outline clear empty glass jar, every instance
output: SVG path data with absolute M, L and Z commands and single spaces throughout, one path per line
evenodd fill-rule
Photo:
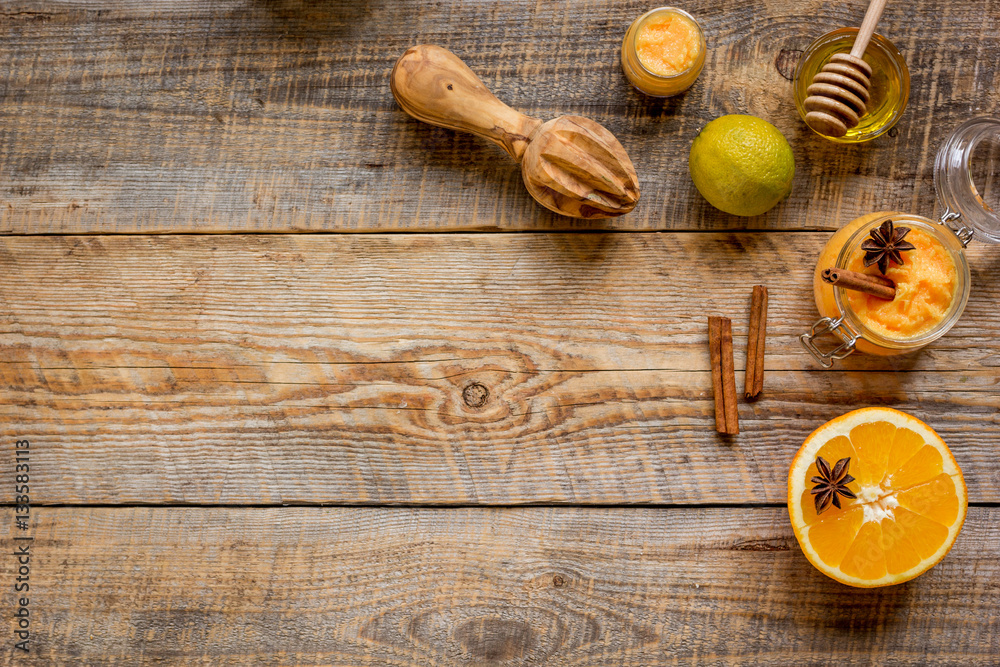
M 964 249 L 972 239 L 1000 244 L 1000 216 L 994 207 L 1000 204 L 1000 119 L 978 118 L 967 122 L 958 127 L 939 149 L 934 167 L 934 178 L 939 200 L 945 210 L 937 222 L 921 216 L 902 213 L 874 214 L 857 219 L 834 234 L 821 252 L 814 275 L 814 294 L 821 317 L 800 339 L 804 347 L 826 368 L 856 351 L 880 355 L 904 354 L 920 349 L 943 335 L 955 325 L 964 310 L 971 290 L 970 272 Z M 939 242 L 954 263 L 955 283 L 951 301 L 942 318 L 931 328 L 916 335 L 888 335 L 865 325 L 860 314 L 853 309 L 844 289 L 824 283 L 819 276 L 828 267 L 846 269 L 870 231 L 890 219 L 894 224 L 922 230 Z M 824 350 L 815 340 L 827 336 L 834 342 Z

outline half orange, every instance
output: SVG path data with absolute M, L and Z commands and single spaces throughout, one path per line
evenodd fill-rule
M 806 557 L 821 572 L 842 583 L 858 587 L 874 587 L 902 583 L 930 569 L 949 552 L 963 524 L 969 503 L 963 475 L 946 444 L 930 427 L 914 417 L 893 409 L 879 407 L 856 410 L 825 423 L 808 437 L 791 463 L 788 482 L 788 507 L 793 530 Z

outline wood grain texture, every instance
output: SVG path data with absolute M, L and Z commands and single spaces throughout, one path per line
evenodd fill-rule
M 910 105 L 891 134 L 863 146 L 837 146 L 814 135 L 798 117 L 792 102 L 791 76 L 798 55 L 814 38 L 834 28 L 860 23 L 864 3 L 831 3 L 820 0 L 693 0 L 685 5 L 705 28 L 710 48 L 704 73 L 687 95 L 664 102 L 647 99 L 628 86 L 619 65 L 619 44 L 629 23 L 650 5 L 632 0 L 419 2 L 166 0 L 162 2 L 49 2 L 6 1 L 0 13 L 0 226 L 0 233 L 480 229 L 626 228 L 647 229 L 789 228 L 831 229 L 840 221 L 877 209 L 902 209 L 933 216 L 932 162 L 935 151 L 952 129 L 973 115 L 996 115 L 1000 109 L 1000 0 L 971 3 L 946 0 L 890 4 L 878 28 L 904 53 L 911 73 Z M 434 42 L 455 51 L 510 106 L 543 120 L 570 113 L 594 119 L 618 137 L 636 164 L 643 198 L 635 212 L 608 222 L 582 222 L 559 217 L 538 207 L 523 189 L 517 167 L 485 140 L 427 126 L 407 117 L 393 102 L 387 79 L 393 63 L 409 46 Z M 798 164 L 791 198 L 763 217 L 744 219 L 723 215 L 701 199 L 687 175 L 689 143 L 707 121 L 724 113 L 750 113 L 770 120 L 791 140 Z
M 1000 286 L 995 279 L 1000 257 L 990 246 L 972 248 L 973 290 L 965 316 L 950 333 L 919 354 L 893 359 L 853 356 L 832 372 L 820 370 L 796 340 L 817 316 L 810 292 L 812 264 L 828 234 L 616 233 L 612 234 L 482 234 L 14 237 L 0 241 L 0 438 L 28 437 L 39 452 L 33 500 L 45 503 L 624 503 L 783 502 L 788 461 L 810 431 L 834 416 L 865 405 L 891 405 L 925 419 L 950 444 L 966 476 L 973 501 L 1000 502 L 1000 405 Z M 714 433 L 705 313 L 732 317 L 739 386 L 743 380 L 750 289 L 759 282 L 770 289 L 767 381 L 760 401 L 740 404 L 741 435 L 725 441 Z M 0 484 L 0 499 L 10 502 L 12 488 Z
M 30 657 L 18 657 L 16 665 L 108 664 L 231 665 L 343 664 L 370 665 L 826 665 L 835 664 L 990 665 L 1000 653 L 1000 630 L 994 612 L 1000 602 L 1000 509 L 973 508 L 952 552 L 935 568 L 909 583 L 882 589 L 850 589 L 818 573 L 801 554 L 783 509 L 661 509 L 555 508 L 481 509 L 297 508 L 248 510 L 189 508 L 63 508 L 36 510 L 30 591 L 35 635 Z M 0 530 L 5 550 L 11 546 L 12 511 L 3 509 Z M 0 558 L 0 575 L 9 582 L 13 558 Z

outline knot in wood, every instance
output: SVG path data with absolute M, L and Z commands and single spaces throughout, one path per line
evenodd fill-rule
M 540 653 L 545 654 L 549 652 L 544 646 L 539 646 L 539 638 L 529 621 L 511 620 L 495 617 L 482 617 L 468 620 L 456 628 L 455 635 L 464 648 L 474 659 L 475 663 L 487 662 L 491 663 L 504 662 L 515 658 Z
M 803 50 L 792 50 L 782 48 L 775 60 L 775 66 L 780 75 L 784 78 L 790 81 L 794 81 L 794 75 L 798 62 L 803 54 Z
M 477 382 L 473 382 L 464 388 L 462 393 L 465 404 L 470 407 L 475 408 L 479 408 L 486 404 L 489 397 L 489 391 L 487 387 L 481 383 Z
M 553 586 L 558 588 L 565 585 L 565 580 L 562 576 L 557 574 L 553 578 Z

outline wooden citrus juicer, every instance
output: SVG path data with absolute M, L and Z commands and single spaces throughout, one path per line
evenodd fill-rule
M 499 101 L 463 61 L 446 49 L 431 45 L 419 45 L 408 49 L 395 64 L 391 74 L 391 89 L 398 103 L 410 116 L 433 125 L 472 133 L 488 139 L 502 147 L 521 167 L 523 181 L 530 194 L 543 206 L 564 216 L 591 219 L 619 216 L 632 210 L 639 199 L 637 174 L 625 150 L 612 134 L 596 122 L 577 116 L 562 116 L 547 122 L 521 114 Z
M 887 0 L 871 0 L 850 54 L 837 53 L 832 55 L 829 62 L 814 77 L 806 92 L 809 96 L 804 103 L 807 113 L 805 119 L 807 124 L 820 134 L 831 137 L 841 137 L 858 124 L 867 111 L 867 105 L 870 101 L 870 80 L 872 73 L 871 66 L 862 59 L 886 4 Z

